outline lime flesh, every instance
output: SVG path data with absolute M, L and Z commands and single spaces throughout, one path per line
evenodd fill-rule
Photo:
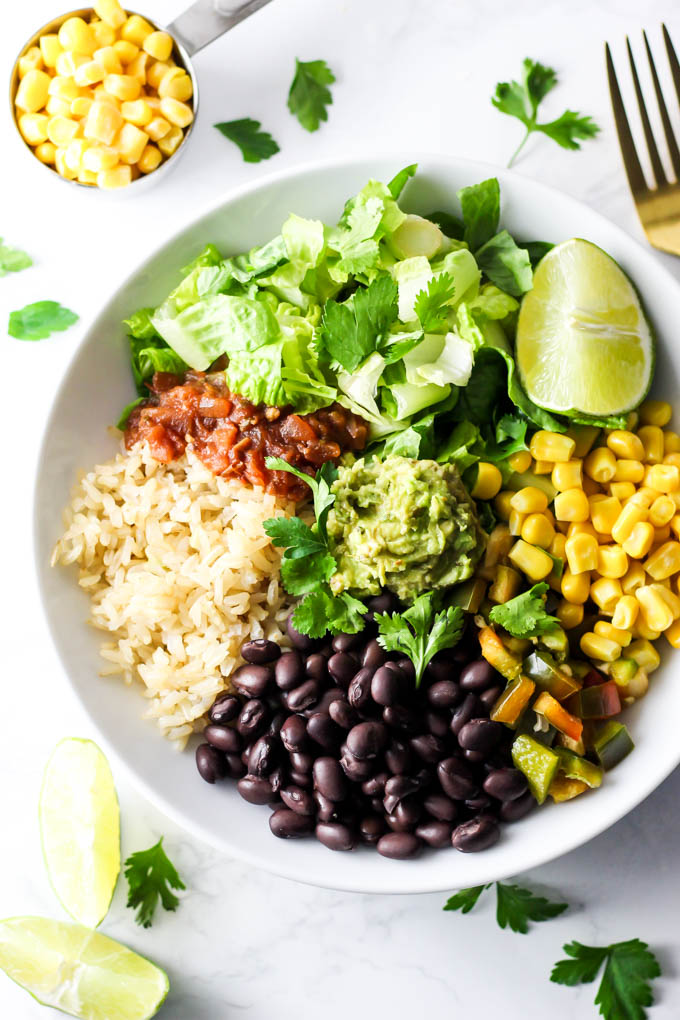
M 648 391 L 654 367 L 654 345 L 652 333 L 634 286 L 615 261 L 597 246 L 581 239 L 573 239 L 556 246 L 541 260 L 534 274 L 533 288 L 523 299 L 518 321 L 516 355 L 521 380 L 528 395 L 539 406 L 558 413 L 604 416 L 621 414 L 637 406 Z
M 71 916 L 88 927 L 96 927 L 107 913 L 120 871 L 120 830 L 119 807 L 112 775 L 107 760 L 93 741 L 67 738 L 57 745 L 46 767 L 40 799 L 39 812 L 43 850 L 49 876 L 58 898 Z
M 167 975 L 152 963 L 112 939 L 78 924 L 35 917 L 18 917 L 0 921 L 0 966 L 8 976 L 42 1003 L 84 1020 L 146 1020 L 156 1014 L 167 994 L 169 986 Z

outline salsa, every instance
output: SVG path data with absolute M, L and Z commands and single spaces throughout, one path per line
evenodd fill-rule
M 254 404 L 228 390 L 221 373 L 188 372 L 184 378 L 170 373 L 155 373 L 150 387 L 151 397 L 131 412 L 125 431 L 125 444 L 129 450 L 137 441 L 147 441 L 153 458 L 166 464 L 182 456 L 189 441 L 201 461 L 216 475 L 239 478 L 275 494 L 298 500 L 309 497 L 309 488 L 289 472 L 267 470 L 266 457 L 281 457 L 300 470 L 312 476 L 325 461 L 337 462 L 345 451 L 362 451 L 367 441 L 368 428 L 363 420 L 336 403 L 313 413 L 299 416 L 290 409 Z

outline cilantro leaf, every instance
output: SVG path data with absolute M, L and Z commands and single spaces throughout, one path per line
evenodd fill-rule
M 49 337 L 52 333 L 65 330 L 78 320 L 78 315 L 54 301 L 44 300 L 27 305 L 22 309 L 10 312 L 8 330 L 9 335 L 20 340 L 35 341 Z
M 427 592 L 417 597 L 411 607 L 402 613 L 384 614 L 376 614 L 375 618 L 379 628 L 378 642 L 386 651 L 400 651 L 410 658 L 415 668 L 416 680 L 416 688 L 420 684 L 425 668 L 434 655 L 442 649 L 454 646 L 461 639 L 464 623 L 464 616 L 460 607 L 450 607 L 445 610 L 435 613 L 434 605 L 435 597 L 433 592 Z
M 327 355 L 348 371 L 353 372 L 362 361 L 378 347 L 398 313 L 398 288 L 394 280 L 386 274 L 376 279 L 367 287 L 358 289 L 349 300 L 341 304 L 329 298 L 325 305 L 322 324 L 322 342 Z
M 402 191 L 409 179 L 414 176 L 418 168 L 418 164 L 411 164 L 400 171 L 394 176 L 387 186 L 392 197 L 396 200 L 400 197 Z
M 321 122 L 327 120 L 327 106 L 332 104 L 332 95 L 327 86 L 335 82 L 335 76 L 324 60 L 305 62 L 296 59 L 295 73 L 288 96 L 288 110 L 296 116 L 302 126 L 310 132 L 317 131 Z
M 475 907 L 481 895 L 486 889 L 490 888 L 490 884 L 487 884 L 463 889 L 451 896 L 444 905 L 443 910 L 448 911 L 460 910 L 462 914 L 467 914 Z
M 163 849 L 163 837 L 154 845 L 146 850 L 133 853 L 125 862 L 125 875 L 129 885 L 127 907 L 138 908 L 135 921 L 146 928 L 150 927 L 159 898 L 164 909 L 174 911 L 180 902 L 171 889 L 184 890 L 186 887 Z
M 337 570 L 337 562 L 331 554 L 324 551 L 308 555 L 289 558 L 283 557 L 280 570 L 283 583 L 286 589 L 290 594 L 299 596 L 314 592 L 327 583 Z
M 488 241 L 496 234 L 500 216 L 500 187 L 497 178 L 491 178 L 476 184 L 459 190 L 458 195 L 462 210 L 465 227 L 463 238 L 473 253 Z
M 297 630 L 313 638 L 323 637 L 327 631 L 334 635 L 341 633 L 359 633 L 365 626 L 364 615 L 368 609 L 363 603 L 344 592 L 337 596 L 332 595 L 327 589 L 308 593 L 294 611 L 293 623 Z
M 575 941 L 564 945 L 563 949 L 571 959 L 558 961 L 551 973 L 551 981 L 570 986 L 594 981 L 603 963 L 605 964 L 600 984 L 595 999 L 600 1015 L 607 1020 L 644 1020 L 647 1014 L 644 1008 L 653 1005 L 653 996 L 649 981 L 660 976 L 661 972 L 658 961 L 645 943 L 637 938 L 603 947 L 588 946 Z
M 518 118 L 526 128 L 526 134 L 507 165 L 512 164 L 529 137 L 535 131 L 542 132 L 566 149 L 580 149 L 579 140 L 590 138 L 599 132 L 600 128 L 590 117 L 568 110 L 555 120 L 540 124 L 537 120 L 538 108 L 543 99 L 558 84 L 556 71 L 526 57 L 523 63 L 522 80 L 498 83 L 491 102 L 500 112 Z
M 519 247 L 507 230 L 503 230 L 490 239 L 474 253 L 479 267 L 489 280 L 502 290 L 514 296 L 520 296 L 532 288 L 533 276 L 529 254 L 526 250 Z
M 504 929 L 508 927 L 515 932 L 526 934 L 528 930 L 528 921 L 541 922 L 558 916 L 568 908 L 568 904 L 551 902 L 544 897 L 536 895 L 524 887 L 497 882 L 497 921 L 499 926 Z
M 325 525 L 328 514 L 335 500 L 335 496 L 331 492 L 331 487 L 338 476 L 337 468 L 329 461 L 325 462 L 314 478 L 299 470 L 281 458 L 267 457 L 265 463 L 268 470 L 282 470 L 293 474 L 305 482 L 312 490 L 316 520 L 318 532 L 323 542 L 323 546 L 327 548 L 327 537 Z M 266 527 L 272 519 L 263 523 Z
M 559 625 L 559 620 L 549 615 L 545 610 L 545 603 L 542 596 L 548 591 L 548 584 L 540 581 L 529 590 L 511 599 L 505 603 L 494 606 L 489 613 L 490 621 L 501 626 L 515 637 L 520 638 L 534 637 L 547 632 Z
M 282 517 L 266 519 L 263 524 L 264 531 L 271 539 L 274 545 L 287 548 L 284 557 L 288 559 L 298 559 L 326 551 L 326 544 L 322 538 L 298 517 Z
M 27 268 L 33 265 L 33 260 L 27 253 L 4 243 L 0 236 L 0 277 L 12 272 L 18 272 Z
M 424 332 L 433 332 L 444 324 L 446 320 L 446 305 L 453 299 L 455 292 L 455 284 L 453 278 L 446 272 L 432 277 L 428 283 L 426 289 L 420 291 L 416 296 L 414 304 L 414 310 Z
M 241 151 L 244 161 L 250 163 L 256 163 L 267 159 L 279 152 L 280 148 L 270 134 L 265 131 L 261 131 L 261 122 L 251 118 L 242 118 L 226 122 L 221 122 L 214 125 L 225 137 L 237 145 Z

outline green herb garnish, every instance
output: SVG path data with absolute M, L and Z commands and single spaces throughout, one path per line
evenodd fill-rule
M 607 1020 L 644 1020 L 647 1014 L 644 1007 L 653 1005 L 653 996 L 649 982 L 661 974 L 659 963 L 646 944 L 637 938 L 603 947 L 588 946 L 575 941 L 564 945 L 563 950 L 571 958 L 557 962 L 551 973 L 551 981 L 570 986 L 594 981 L 603 965 L 604 969 L 595 1000 L 601 1016 Z
M 19 340 L 36 341 L 49 337 L 52 333 L 66 330 L 79 319 L 78 315 L 54 301 L 44 300 L 27 305 L 22 309 L 11 312 L 9 317 L 8 330 L 9 335 Z
M 550 586 L 544 582 L 539 582 L 527 591 L 511 599 L 507 602 L 493 607 L 489 614 L 490 621 L 502 627 L 515 637 L 520 638 L 537 637 L 559 626 L 559 620 L 546 612 L 545 607 L 544 596 Z
M 227 122 L 221 122 L 214 125 L 223 135 L 238 146 L 245 162 L 256 163 L 268 159 L 280 151 L 278 144 L 267 131 L 261 131 L 261 122 L 251 118 L 242 118 Z
M 327 300 L 323 314 L 322 341 L 327 355 L 349 372 L 354 371 L 367 356 L 375 351 L 397 317 L 398 311 L 398 286 L 390 276 L 386 275 L 377 279 L 365 288 L 359 288 L 347 302 L 339 303 L 332 299 Z
M 414 311 L 425 333 L 439 331 L 446 323 L 447 305 L 453 299 L 455 292 L 455 284 L 451 276 L 445 272 L 431 278 L 426 288 L 417 294 L 414 303 Z
M 146 928 L 150 927 L 159 898 L 164 909 L 174 912 L 180 901 L 170 889 L 184 890 L 186 887 L 163 849 L 163 837 L 149 849 L 132 853 L 125 863 L 125 874 L 129 886 L 127 907 L 138 908 L 135 919 L 136 923 Z
M 464 623 L 464 616 L 460 607 L 450 607 L 435 613 L 435 593 L 429 592 L 417 597 L 411 607 L 402 613 L 376 614 L 375 618 L 379 628 L 378 642 L 386 651 L 398 651 L 408 656 L 413 663 L 416 675 L 416 688 L 420 684 L 425 668 L 436 653 L 443 649 L 454 646 L 461 639 Z
M 327 106 L 333 103 L 332 96 L 328 86 L 335 82 L 335 76 L 324 60 L 303 62 L 296 58 L 295 74 L 288 94 L 288 108 L 306 130 L 313 132 L 319 128 L 321 122 L 327 120 Z
M 0 236 L 0 277 L 12 272 L 18 272 L 27 268 L 33 265 L 33 260 L 26 252 L 8 245 L 4 243 Z
M 529 931 L 529 922 L 540 922 L 551 919 L 563 913 L 569 906 L 565 903 L 552 902 L 544 897 L 535 894 L 522 886 L 496 882 L 497 909 L 496 914 L 497 923 L 503 929 L 509 927 L 513 932 L 525 934 Z M 450 897 L 443 909 L 448 911 L 460 910 L 464 914 L 468 913 L 474 908 L 483 892 L 491 887 L 492 883 L 464 889 Z

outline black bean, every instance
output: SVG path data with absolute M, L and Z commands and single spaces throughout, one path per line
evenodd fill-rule
M 344 652 L 335 652 L 328 661 L 328 671 L 335 682 L 341 687 L 348 688 L 350 682 L 357 672 L 357 663 L 354 657 Z
M 496 820 L 488 815 L 481 815 L 476 818 L 472 819 L 457 826 L 453 831 L 451 838 L 451 842 L 454 848 L 466 853 L 479 851 L 487 849 L 496 843 L 500 836 L 500 829 Z
M 343 730 L 327 715 L 320 713 L 315 713 L 308 718 L 307 723 L 307 731 L 311 739 L 326 750 L 331 752 L 336 750 L 340 745 L 343 735 Z
M 253 698 L 243 706 L 237 724 L 237 728 L 246 742 L 253 741 L 267 728 L 267 724 L 269 720 L 269 711 L 266 705 L 257 698 Z
M 287 713 L 283 711 L 277 711 L 272 718 L 267 728 L 267 732 L 270 736 L 279 737 L 281 729 L 287 717 Z
M 270 666 L 248 664 L 239 668 L 232 674 L 231 681 L 238 692 L 250 698 L 260 698 L 272 683 L 274 674 Z
M 355 710 L 345 701 L 337 700 L 333 700 L 328 709 L 329 716 L 336 724 L 346 730 L 350 729 L 359 722 L 359 718 Z
M 274 668 L 274 672 L 275 682 L 279 689 L 285 691 L 290 691 L 301 683 L 304 678 L 304 662 L 302 656 L 296 651 L 288 651 L 281 655 Z
M 372 597 L 368 600 L 367 605 L 370 612 L 375 613 L 391 613 L 399 610 L 399 602 L 395 595 L 389 591 L 384 591 L 380 594 Z
M 458 734 L 458 740 L 460 747 L 467 750 L 478 751 L 484 754 L 490 753 L 496 746 L 504 735 L 505 731 L 503 724 L 484 718 L 475 718 L 466 723 L 460 730 Z
M 486 794 L 481 792 L 475 796 L 464 801 L 465 808 L 470 812 L 476 815 L 481 813 L 494 815 L 499 804 Z
M 286 705 L 291 711 L 295 712 L 304 710 L 317 702 L 320 694 L 319 687 L 316 681 L 310 679 L 289 691 L 285 695 L 285 701 Z
M 305 710 L 305 714 L 309 717 L 313 714 L 320 713 L 327 715 L 329 714 L 330 706 L 334 701 L 346 701 L 346 693 L 338 687 L 333 687 L 323 692 L 316 705 L 310 707 L 309 709 Z
M 466 749 L 462 751 L 463 758 L 472 764 L 480 764 L 484 762 L 486 758 L 485 752 L 476 751 L 470 749 Z
M 390 664 L 385 664 L 376 669 L 371 682 L 371 695 L 376 703 L 383 706 L 391 706 L 400 701 L 404 694 L 406 686 L 406 678 L 404 672 L 400 669 L 389 668 Z
M 262 639 L 246 641 L 241 647 L 241 655 L 248 663 L 260 665 L 265 665 L 278 659 L 281 654 L 281 649 L 276 643 L 270 640 Z
M 447 750 L 447 745 L 443 739 L 432 734 L 422 734 L 411 738 L 410 745 L 413 750 L 419 758 L 428 763 L 435 764 L 441 760 L 446 754 Z
M 416 792 L 420 789 L 420 783 L 413 776 L 397 775 L 389 778 L 385 784 L 384 791 L 384 802 L 385 811 L 389 814 L 393 813 L 400 801 Z
M 233 720 L 238 716 L 242 706 L 242 700 L 235 695 L 227 693 L 220 696 L 213 704 L 210 710 L 209 716 L 212 722 L 221 725 L 223 725 Z
M 308 740 L 306 726 L 304 719 L 298 715 L 292 713 L 285 721 L 281 728 L 280 735 L 280 739 L 287 751 L 291 752 L 300 751 L 306 748 L 308 744 Z
M 448 709 L 452 708 L 457 704 L 461 697 L 460 689 L 457 683 L 449 678 L 445 680 L 439 680 L 431 685 L 427 691 L 427 696 L 428 700 L 433 707 L 437 709 Z
M 502 767 L 489 772 L 483 784 L 484 791 L 491 796 L 503 801 L 511 801 L 520 797 L 527 791 L 528 785 L 526 776 L 517 769 L 509 767 Z
M 362 817 L 359 822 L 359 831 L 362 841 L 373 846 L 386 831 L 386 824 L 382 815 L 376 814 L 371 814 Z
M 459 801 L 474 796 L 478 790 L 478 786 L 468 765 L 457 758 L 451 757 L 439 762 L 437 769 L 437 775 L 442 788 L 446 794 L 454 800 Z
M 315 828 L 316 839 L 329 849 L 335 851 L 348 851 L 353 849 L 356 845 L 357 839 L 356 835 L 347 825 L 336 822 L 318 822 Z
M 375 763 L 374 759 L 367 759 L 363 760 L 359 759 L 350 752 L 346 744 L 342 744 L 341 751 L 340 764 L 346 776 L 353 782 L 362 782 L 371 776 L 375 767 Z
M 426 767 L 422 767 L 415 773 L 415 777 L 422 789 L 426 789 L 434 783 L 435 775 L 434 770 Z
M 407 707 L 402 705 L 394 705 L 383 708 L 382 718 L 386 725 L 393 729 L 406 733 L 416 733 L 420 726 L 420 722 L 416 713 Z
M 436 819 L 440 821 L 452 822 L 457 818 L 458 810 L 456 803 L 444 794 L 430 793 L 425 798 L 423 802 L 423 806 L 426 811 Z
M 515 822 L 526 816 L 534 807 L 537 802 L 528 790 L 526 793 L 515 799 L 504 801 L 501 805 L 499 816 L 501 820 L 507 823 Z
M 356 710 L 361 710 L 367 705 L 371 697 L 371 691 L 372 671 L 367 668 L 362 668 L 354 675 L 349 684 L 348 691 L 348 701 L 350 706 Z
M 306 658 L 305 665 L 305 673 L 308 678 L 313 679 L 321 683 L 328 677 L 328 668 L 327 661 L 320 653 L 313 653 Z
M 430 733 L 440 738 L 446 737 L 449 732 L 449 718 L 442 712 L 438 712 L 431 710 L 427 710 L 424 715 L 424 721 Z
M 213 746 L 224 752 L 234 754 L 239 754 L 242 748 L 242 741 L 240 735 L 237 730 L 229 727 L 215 724 L 211 724 L 205 727 L 203 735 L 208 742 Z
M 394 664 L 394 666 L 399 668 L 406 677 L 408 683 L 413 685 L 415 682 L 415 667 L 411 659 L 406 657 L 404 657 L 397 660 Z
M 416 827 L 414 834 L 429 846 L 435 848 L 443 848 L 450 845 L 452 830 L 451 824 L 437 819 L 429 819 Z
M 317 816 L 320 821 L 328 821 L 337 819 L 338 806 L 319 791 L 315 790 L 312 795 L 316 808 Z
M 396 775 L 407 773 L 412 769 L 413 763 L 413 755 L 408 744 L 404 741 L 393 737 L 385 753 L 385 763 L 390 772 Z
M 372 776 L 363 782 L 361 788 L 363 793 L 368 797 L 383 796 L 386 784 L 390 777 L 387 772 L 381 772 Z
M 386 819 L 388 826 L 394 831 L 402 832 L 407 831 L 412 831 L 419 821 L 422 814 L 422 809 L 421 805 L 416 798 L 410 797 L 398 803 L 393 812 L 387 814 Z
M 553 590 L 549 590 L 546 596 L 545 607 L 545 611 L 550 614 L 553 614 L 556 610 L 559 603 L 559 597 Z
M 280 838 L 300 838 L 311 832 L 313 828 L 313 821 L 311 817 L 299 814 L 287 808 L 278 808 L 269 818 L 270 829 L 274 835 Z
M 291 769 L 288 776 L 290 783 L 299 787 L 312 789 L 312 777 L 311 773 L 304 773 Z
M 340 634 L 333 637 L 331 644 L 334 652 L 348 652 L 362 644 L 364 637 L 363 632 L 352 634 Z
M 224 757 L 226 768 L 226 775 L 233 779 L 239 779 L 246 774 L 247 769 L 245 764 L 239 755 L 234 755 L 227 753 Z
M 439 683 L 454 682 L 457 676 L 457 670 L 449 660 L 441 659 L 436 657 L 430 661 L 426 668 L 424 676 L 425 681 L 429 682 L 433 685 Z
M 503 691 L 501 685 L 490 687 L 479 695 L 480 701 L 487 711 L 490 712 Z
M 287 632 L 293 647 L 303 652 L 308 652 L 312 650 L 317 642 L 305 634 L 303 634 L 296 629 L 292 621 L 293 613 L 292 611 L 287 618 Z
M 315 814 L 316 805 L 312 796 L 308 791 L 293 785 L 289 785 L 282 788 L 280 792 L 281 799 L 287 808 L 299 814 L 311 816 Z
M 277 797 L 284 783 L 285 775 L 283 769 L 279 766 L 271 772 L 268 778 L 272 789 L 272 793 Z
M 269 779 L 262 777 L 258 777 L 247 775 L 239 780 L 237 784 L 238 791 L 242 798 L 251 804 L 262 805 L 268 804 L 272 800 L 273 792 Z
M 361 666 L 374 671 L 387 662 L 388 654 L 381 646 L 376 639 L 372 639 L 366 645 L 361 656 Z
M 206 782 L 213 784 L 219 779 L 224 778 L 228 771 L 226 761 L 223 754 L 209 744 L 205 743 L 198 746 L 196 750 L 195 756 L 197 768 L 200 775 Z
M 497 683 L 498 675 L 491 665 L 485 659 L 481 658 L 464 666 L 460 673 L 459 680 L 460 686 L 464 691 L 478 693 Z
M 291 768 L 297 772 L 307 774 L 312 772 L 314 761 L 314 757 L 308 753 L 299 751 L 289 752 Z
M 347 735 L 347 748 L 354 757 L 363 760 L 375 758 L 386 746 L 388 739 L 387 729 L 383 723 L 372 721 L 365 721 L 354 726 Z
M 460 704 L 456 708 L 452 716 L 450 727 L 452 733 L 457 736 L 463 726 L 473 718 L 478 717 L 482 715 L 481 704 L 475 693 L 468 693 Z
M 317 759 L 314 763 L 312 772 L 315 787 L 326 797 L 330 800 L 336 802 L 344 800 L 347 794 L 347 784 L 345 776 L 339 762 L 333 758 L 325 756 Z
M 258 738 L 251 747 L 248 760 L 248 773 L 255 776 L 263 776 L 268 775 L 276 763 L 277 752 L 279 745 L 275 739 L 267 734 Z
M 415 857 L 420 851 L 422 847 L 422 843 L 420 839 L 412 833 L 404 832 L 395 832 L 393 831 L 382 836 L 377 842 L 376 847 L 379 853 L 383 856 L 398 860 L 403 860 Z
M 381 796 L 371 797 L 369 802 L 371 810 L 377 813 L 384 817 L 384 807 Z

